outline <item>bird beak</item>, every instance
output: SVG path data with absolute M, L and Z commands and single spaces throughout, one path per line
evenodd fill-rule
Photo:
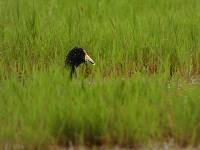
M 94 61 L 86 54 L 85 56 L 85 60 L 86 62 L 90 62 L 91 64 L 95 65 Z

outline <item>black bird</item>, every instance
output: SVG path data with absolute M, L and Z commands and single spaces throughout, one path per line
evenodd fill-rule
M 82 63 L 89 62 L 94 65 L 95 65 L 94 61 L 93 61 L 83 48 L 78 48 L 77 47 L 73 48 L 72 50 L 70 50 L 65 59 L 65 64 L 66 68 L 67 66 L 71 68 L 71 71 L 70 76 L 72 80 L 74 74 L 76 77 L 76 68 Z

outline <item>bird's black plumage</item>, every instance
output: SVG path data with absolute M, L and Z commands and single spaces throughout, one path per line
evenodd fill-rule
M 93 64 L 93 65 L 95 64 L 93 60 L 91 59 L 83 48 L 78 48 L 76 47 L 74 48 L 68 52 L 68 53 L 65 59 L 65 64 L 66 68 L 67 66 L 71 68 L 71 72 L 70 77 L 72 78 L 75 73 L 76 76 L 76 69 L 80 64 L 88 61 L 89 62 Z

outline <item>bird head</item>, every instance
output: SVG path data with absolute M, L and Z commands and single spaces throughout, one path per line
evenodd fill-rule
M 65 64 L 68 65 L 77 67 L 82 63 L 88 62 L 94 65 L 95 65 L 94 61 L 92 59 L 83 48 L 78 48 L 76 47 L 74 48 L 68 53 L 66 57 Z

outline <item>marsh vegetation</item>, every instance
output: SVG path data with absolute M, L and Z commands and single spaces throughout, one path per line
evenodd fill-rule
M 200 137 L 200 88 L 199 84 L 200 62 L 200 9 L 200 1 L 196 0 L 102 0 L 95 1 L 87 0 L 29 0 L 1 0 L 0 5 L 0 135 L 0 144 L 17 144 L 41 146 L 48 145 L 66 145 L 70 144 L 77 145 L 116 145 L 136 147 L 154 142 L 162 143 L 172 139 L 180 146 L 199 145 Z M 69 72 L 64 66 L 64 58 L 68 51 L 75 46 L 79 46 L 85 48 L 95 61 L 96 66 L 81 65 L 78 69 L 78 78 L 72 81 L 68 77 Z

